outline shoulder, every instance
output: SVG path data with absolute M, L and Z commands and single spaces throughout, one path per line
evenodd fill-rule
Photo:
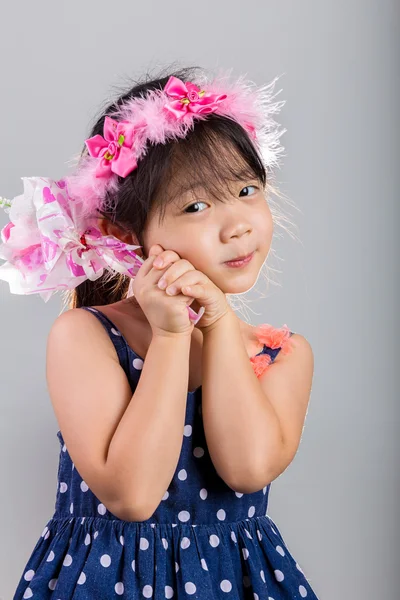
M 313 359 L 313 352 L 312 347 L 310 343 L 305 336 L 299 333 L 293 333 L 287 339 L 291 349 L 296 351 L 296 353 L 301 353 L 304 357 L 304 358 L 309 360 Z M 281 353 L 277 356 L 277 360 L 282 357 Z
M 77 346 L 92 350 L 105 351 L 113 357 L 115 353 L 114 348 L 104 327 L 97 317 L 91 311 L 74 308 L 61 313 L 55 320 L 52 325 L 48 337 L 48 350 L 56 350 L 61 347 L 65 350 L 73 351 Z

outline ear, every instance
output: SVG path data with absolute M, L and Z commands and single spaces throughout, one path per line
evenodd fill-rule
M 101 232 L 103 236 L 110 235 L 115 237 L 123 242 L 127 244 L 138 245 L 138 241 L 134 234 L 127 231 L 120 226 L 111 222 L 111 221 L 105 218 L 98 218 L 97 223 L 97 227 Z M 143 247 L 139 247 L 135 251 L 139 256 L 144 257 L 144 251 Z

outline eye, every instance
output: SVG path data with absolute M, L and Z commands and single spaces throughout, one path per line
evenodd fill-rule
M 256 190 L 260 189 L 256 186 L 249 185 L 251 186 L 247 186 L 241 189 L 243 190 L 240 191 L 247 190 L 250 188 L 254 188 Z M 248 195 L 247 193 L 246 195 Z
M 207 204 L 204 202 L 198 201 L 194 203 L 185 208 L 183 212 L 187 214 L 195 214 L 198 212 L 203 212 L 201 211 L 195 211 L 191 213 L 188 212 L 188 209 L 200 204 Z M 255 188 L 253 189 L 258 190 L 260 189 L 256 186 L 254 186 L 250 185 L 243 188 L 242 187 L 241 193 L 243 190 L 247 190 L 250 188 Z M 245 196 L 247 196 L 250 194 L 245 194 Z M 253 194 L 255 193 L 251 194 L 250 195 L 255 195 Z
M 183 212 L 187 214 L 195 214 L 200 211 L 194 211 L 194 213 L 189 213 L 188 210 L 189 209 L 195 206 L 202 204 L 206 205 L 206 203 L 204 202 L 198 201 L 192 204 L 185 208 Z M 201 210 L 200 212 L 202 212 Z

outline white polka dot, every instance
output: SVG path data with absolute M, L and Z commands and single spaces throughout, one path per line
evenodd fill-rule
M 165 550 L 167 550 L 169 545 L 167 539 L 163 538 L 162 539 L 162 543 Z
M 123 595 L 124 591 L 124 584 L 121 582 L 117 582 L 119 583 L 116 583 L 114 588 L 117 595 Z
M 273 527 L 271 525 L 271 529 L 274 534 L 277 535 L 277 533 Z
M 306 588 L 302 585 L 300 585 L 299 588 L 299 592 L 302 598 L 305 598 L 307 596 L 307 592 Z
M 44 537 L 49 530 L 47 526 L 46 526 L 43 531 L 41 535 L 41 537 Z
M 139 546 L 141 550 L 147 550 L 149 547 L 149 541 L 145 538 L 141 537 L 140 540 Z
M 283 581 L 284 577 L 284 576 L 283 572 L 277 569 L 275 570 L 274 571 L 275 577 L 278 582 L 279 582 Z
M 94 539 L 96 539 L 98 535 L 98 531 L 95 531 L 94 536 L 93 534 Z
M 172 587 L 167 585 L 166 587 L 165 585 L 165 598 L 167 599 L 171 599 L 173 597 L 174 593 L 173 589 Z
M 66 449 L 66 444 L 64 443 L 62 450 L 64 452 L 66 452 L 67 448 Z
M 82 571 L 77 582 L 80 585 L 84 584 L 86 581 L 86 576 L 84 572 Z
M 28 587 L 27 587 L 24 593 L 23 598 L 24 599 L 32 598 L 33 594 L 32 590 Z
M 131 564 L 131 567 L 134 572 L 135 570 L 135 560 L 133 560 Z
M 219 545 L 220 541 L 219 537 L 217 535 L 213 534 L 209 536 L 209 542 L 212 547 L 216 547 Z
M 253 539 L 249 531 L 247 530 L 245 530 L 246 535 L 249 539 Z
M 48 586 L 50 590 L 54 590 L 56 586 L 57 582 L 57 578 L 56 578 L 49 580 Z
M 260 571 L 260 576 L 262 580 L 265 583 L 266 582 L 265 575 L 263 570 Z
M 121 332 L 117 331 L 116 329 L 112 327 L 111 330 L 112 333 L 117 336 L 121 336 Z
M 139 371 L 140 370 L 144 369 L 143 368 L 144 361 L 143 360 L 139 358 L 135 358 L 132 362 L 134 368 Z
M 259 600 L 259 598 L 258 594 L 254 592 L 253 597 L 254 595 L 254 600 Z
M 103 567 L 109 567 L 111 563 L 111 559 L 110 555 L 106 554 L 103 554 L 100 559 L 100 562 Z
M 60 482 L 59 489 L 60 493 L 65 493 L 67 491 L 68 487 L 67 483 L 63 482 Z
M 190 539 L 187 537 L 183 537 L 181 541 L 181 545 L 180 543 L 182 549 L 187 549 L 190 545 Z
M 242 553 L 245 560 L 247 560 L 249 555 L 249 552 L 247 548 L 242 548 Z
M 298 563 L 296 561 L 296 567 L 300 572 L 304 574 L 303 571 Z
M 263 494 L 265 495 L 267 490 L 267 486 L 266 485 L 263 489 Z
M 24 574 L 24 579 L 27 581 L 31 581 L 35 573 L 35 571 L 31 569 Z
M 85 481 L 82 481 L 80 485 L 80 487 L 82 491 L 82 492 L 86 492 L 90 489 L 89 488 Z
M 169 492 L 167 490 L 162 498 L 162 500 L 166 500 L 169 496 Z
M 190 425 L 185 425 L 184 430 L 184 436 L 186 437 L 190 437 L 192 433 L 192 426 Z
M 217 513 L 217 518 L 220 520 L 225 520 L 226 516 L 226 514 L 225 510 L 221 509 L 219 509 Z
M 195 584 L 191 582 L 187 582 L 186 584 L 185 582 L 185 590 L 187 594 L 193 594 L 196 592 L 196 588 Z
M 255 512 L 255 507 L 253 506 L 251 506 L 248 511 L 248 517 L 251 518 L 254 516 Z
M 204 500 L 207 498 L 208 494 L 207 490 L 204 488 L 201 489 L 199 494 L 201 499 Z
M 151 598 L 153 594 L 153 589 L 151 585 L 145 585 L 142 592 L 145 598 Z
M 280 556 L 285 556 L 285 552 L 281 546 L 279 545 L 277 546 L 276 547 L 276 551 L 280 554 L 282 555 Z
M 260 542 L 262 540 L 262 536 L 261 532 L 257 529 L 257 536 Z
M 72 514 L 74 510 L 74 506 L 73 502 L 71 502 L 70 507 L 70 513 Z
M 177 562 L 175 562 L 175 571 L 178 572 L 179 568 L 180 568 Z
M 235 532 L 232 531 L 231 534 L 231 538 L 236 544 L 237 542 L 237 540 Z
M 220 583 L 220 587 L 223 592 L 230 592 L 232 589 L 232 585 L 230 581 L 228 580 L 224 580 Z
M 181 469 L 178 473 L 178 478 L 182 481 L 186 480 L 187 478 L 187 471 L 185 469 Z
M 243 495 L 243 493 L 235 492 L 235 495 L 239 498 L 241 498 Z
M 99 503 L 97 509 L 99 514 L 103 515 L 105 514 L 107 509 L 103 503 Z
M 46 562 L 52 562 L 50 561 L 54 560 L 55 555 L 53 551 L 50 551 L 50 552 L 46 560 Z
M 201 565 L 203 569 L 208 571 L 208 567 L 206 562 L 205 559 L 202 558 L 201 561 Z
M 86 546 L 90 544 L 91 542 L 91 537 L 89 533 L 87 533 L 85 537 L 84 543 Z
M 72 564 L 73 560 L 71 555 L 69 554 L 67 554 L 64 559 L 63 564 L 65 566 L 70 566 Z
M 187 511 L 180 511 L 178 514 L 178 518 L 181 522 L 185 522 L 189 520 L 190 518 L 190 513 Z
M 196 458 L 199 458 L 203 456 L 204 454 L 205 453 L 203 448 L 201 447 L 196 447 L 195 449 L 194 447 L 193 453 Z

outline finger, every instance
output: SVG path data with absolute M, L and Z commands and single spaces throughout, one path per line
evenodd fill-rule
M 164 248 L 159 244 L 153 244 L 149 249 L 149 255 L 157 255 L 161 254 L 164 250 Z
M 169 250 L 165 250 L 161 253 L 157 256 L 157 260 L 153 266 L 159 268 L 163 268 L 167 265 L 177 261 L 181 259 L 181 257 L 175 251 Z
M 204 282 L 201 276 L 202 274 L 194 269 L 187 271 L 181 276 L 168 285 L 165 291 L 168 295 L 174 295 L 178 293 L 182 293 L 186 294 L 188 286 L 192 287 L 198 285 L 203 286 Z M 183 290 L 184 287 L 186 291 Z
M 156 255 L 150 255 L 142 264 L 138 272 L 142 276 L 146 276 L 151 271 Z
M 186 273 L 191 271 L 195 271 L 194 266 L 190 262 L 185 259 L 181 259 L 173 264 L 168 265 L 164 273 L 162 273 L 158 281 L 158 287 L 161 289 L 165 289 L 169 286 L 173 284 L 178 280 Z

